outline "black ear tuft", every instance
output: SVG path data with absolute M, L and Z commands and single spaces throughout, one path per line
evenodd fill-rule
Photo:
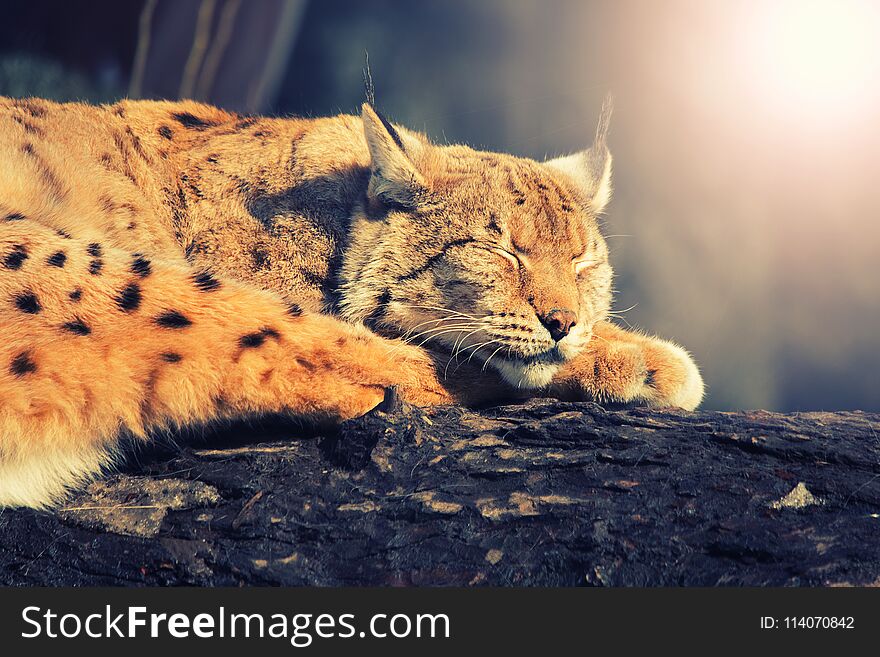
M 610 128 L 611 119 L 613 112 L 614 99 L 612 94 L 608 93 L 604 98 L 597 127 L 593 145 L 594 150 L 599 151 L 607 149 L 607 139 Z
M 375 109 L 376 104 L 375 95 L 375 89 L 371 73 L 369 62 L 369 55 L 367 51 L 365 51 L 365 66 L 363 71 L 366 102 Z
M 589 205 L 596 214 L 603 212 L 611 196 L 612 159 L 607 143 L 613 106 L 613 97 L 609 94 L 604 99 L 592 147 L 575 154 L 548 160 L 547 165 L 569 176 L 581 190 Z
M 364 78 L 366 102 L 377 116 L 385 129 L 396 145 L 405 152 L 405 146 L 398 132 L 382 113 L 377 109 L 375 94 L 375 88 L 370 68 L 369 59 L 369 54 L 365 50 L 365 66 L 363 72 Z

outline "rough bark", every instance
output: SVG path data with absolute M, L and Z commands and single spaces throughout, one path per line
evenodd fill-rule
M 389 400 L 381 409 L 344 425 L 336 436 L 308 437 L 297 427 L 274 426 L 272 436 L 263 429 L 238 427 L 175 452 L 144 454 L 125 471 L 95 483 L 56 512 L 0 511 L 0 581 L 6 584 L 99 585 L 191 584 L 196 585 L 797 585 L 880 584 L 880 415 L 857 412 L 783 414 L 629 410 L 607 411 L 596 405 L 542 401 L 474 412 L 448 406 L 420 412 Z

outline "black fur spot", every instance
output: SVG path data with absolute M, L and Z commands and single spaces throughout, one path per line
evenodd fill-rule
M 256 333 L 248 334 L 241 337 L 239 341 L 239 345 L 244 348 L 255 348 L 261 346 L 265 341 L 266 337 L 258 332 Z
M 19 221 L 27 218 L 21 213 L 15 212 L 6 215 L 5 220 L 8 221 Z
M 14 302 L 17 308 L 23 312 L 30 314 L 36 314 L 40 312 L 42 308 L 36 295 L 31 292 L 22 292 L 15 297 Z
M 188 128 L 201 131 L 213 126 L 217 124 L 215 123 L 201 119 L 192 114 L 187 112 L 175 113 L 171 117 L 185 127 Z
M 21 377 L 29 373 L 33 373 L 37 370 L 37 366 L 31 358 L 30 352 L 22 352 L 13 359 L 10 366 L 10 372 L 17 377 Z
M 44 130 L 40 127 L 18 116 L 12 116 L 13 120 L 20 125 L 21 125 L 26 132 L 32 135 L 36 135 L 42 137 L 45 135 Z
M 91 333 L 90 327 L 84 323 L 81 319 L 77 318 L 74 321 L 68 322 L 62 325 L 63 329 L 74 334 L 83 336 L 88 335 Z
M 165 328 L 180 329 L 186 328 L 192 324 L 192 321 L 176 310 L 171 310 L 159 315 L 155 320 L 157 324 Z
M 152 270 L 150 261 L 142 256 L 135 254 L 135 258 L 131 267 L 131 271 L 141 277 L 144 278 L 150 275 Z
M 117 207 L 116 203 L 108 195 L 104 195 L 99 198 L 99 202 L 104 211 L 108 213 L 112 213 L 116 211 Z
M 43 118 L 46 114 L 46 109 L 39 104 L 39 102 L 28 98 L 21 99 L 13 99 L 12 102 L 13 106 L 22 110 L 34 118 Z
M 300 270 L 299 273 L 305 280 L 309 285 L 316 287 L 323 287 L 325 280 L 323 277 L 316 274 L 312 272 L 305 270 Z
M 299 305 L 295 303 L 290 303 L 287 308 L 287 315 L 294 317 L 298 317 L 303 314 L 303 310 Z
M 67 258 L 66 254 L 62 251 L 58 251 L 50 256 L 47 260 L 47 265 L 63 268 L 65 265 Z
M 93 275 L 100 275 L 103 268 L 104 262 L 100 259 L 95 259 L 90 262 L 89 268 L 89 272 Z
M 119 308 L 125 312 L 131 312 L 139 308 L 142 300 L 142 293 L 139 285 L 135 283 L 131 283 L 122 290 L 117 296 L 115 300 Z
M 67 190 L 64 185 L 55 173 L 39 155 L 35 151 L 33 144 L 27 143 L 21 147 L 21 152 L 32 158 L 39 174 L 47 189 L 46 191 L 57 201 L 61 200 L 67 195 Z
M 244 335 L 239 340 L 239 345 L 243 348 L 255 348 L 261 346 L 267 338 L 271 337 L 277 339 L 280 337 L 278 332 L 272 328 L 264 327 L 260 331 Z
M 88 245 L 87 250 L 87 254 L 95 258 L 98 258 L 102 256 L 102 246 L 98 243 L 92 243 Z
M 150 157 L 144 150 L 139 137 L 135 135 L 133 131 L 130 127 L 126 127 L 125 132 L 129 138 L 131 145 L 138 156 L 148 162 L 152 161 Z
M 56 234 L 65 239 L 71 239 L 71 238 L 70 234 L 65 231 L 61 229 L 59 229 L 55 230 Z
M 205 253 L 207 249 L 205 243 L 196 241 L 190 244 L 186 247 L 185 252 L 185 256 L 187 260 L 191 262 L 197 254 Z
M 258 248 L 254 248 L 251 252 L 252 257 L 254 265 L 258 269 L 267 269 L 269 262 L 269 257 L 267 253 L 263 250 Z
M 176 353 L 172 352 L 165 352 L 160 355 L 161 359 L 168 363 L 176 363 L 182 361 L 182 356 Z
M 190 189 L 197 198 L 204 199 L 205 195 L 199 186 L 192 182 L 189 186 Z
M 14 245 L 12 252 L 5 257 L 4 262 L 5 267 L 16 270 L 20 268 L 25 260 L 28 258 L 28 253 L 26 248 L 22 245 Z
M 71 301 L 76 302 L 80 302 L 82 295 L 82 289 L 78 288 L 68 294 Z
M 221 286 L 220 282 L 208 272 L 200 272 L 192 276 L 192 279 L 197 288 L 205 292 L 210 292 L 219 289 Z
M 166 126 L 162 126 L 158 128 L 158 134 L 164 138 L 170 140 L 173 138 L 173 132 L 170 127 Z

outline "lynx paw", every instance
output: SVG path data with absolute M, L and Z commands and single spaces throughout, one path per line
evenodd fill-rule
M 646 372 L 643 384 L 642 398 L 651 406 L 673 406 L 693 411 L 700 403 L 704 394 L 704 384 L 698 368 L 692 357 L 684 349 L 673 343 L 660 340 L 654 340 L 647 344 L 638 346 L 643 350 L 646 367 Z
M 693 411 L 703 398 L 704 387 L 698 368 L 688 353 L 676 344 L 657 339 L 644 339 L 637 342 L 608 340 L 597 342 L 590 354 L 575 361 L 561 377 L 559 385 L 554 386 L 554 394 L 565 399 L 591 399 L 601 402 L 611 402 L 659 407 L 672 406 Z

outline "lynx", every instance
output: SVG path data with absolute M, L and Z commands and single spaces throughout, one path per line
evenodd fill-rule
M 434 145 L 423 135 L 391 123 L 367 103 L 360 114 L 311 119 L 267 118 L 240 115 L 193 102 L 122 101 L 114 105 L 59 104 L 36 99 L 0 99 L 0 506 L 46 507 L 116 462 L 122 439 L 147 441 L 159 432 L 226 419 L 275 414 L 335 423 L 373 409 L 392 385 L 411 405 L 502 403 L 533 396 L 694 409 L 703 397 L 703 382 L 691 356 L 673 343 L 620 328 L 609 322 L 612 270 L 597 220 L 611 196 L 611 157 L 606 145 L 611 105 L 604 106 L 594 142 L 588 150 L 543 162 L 456 145 Z

